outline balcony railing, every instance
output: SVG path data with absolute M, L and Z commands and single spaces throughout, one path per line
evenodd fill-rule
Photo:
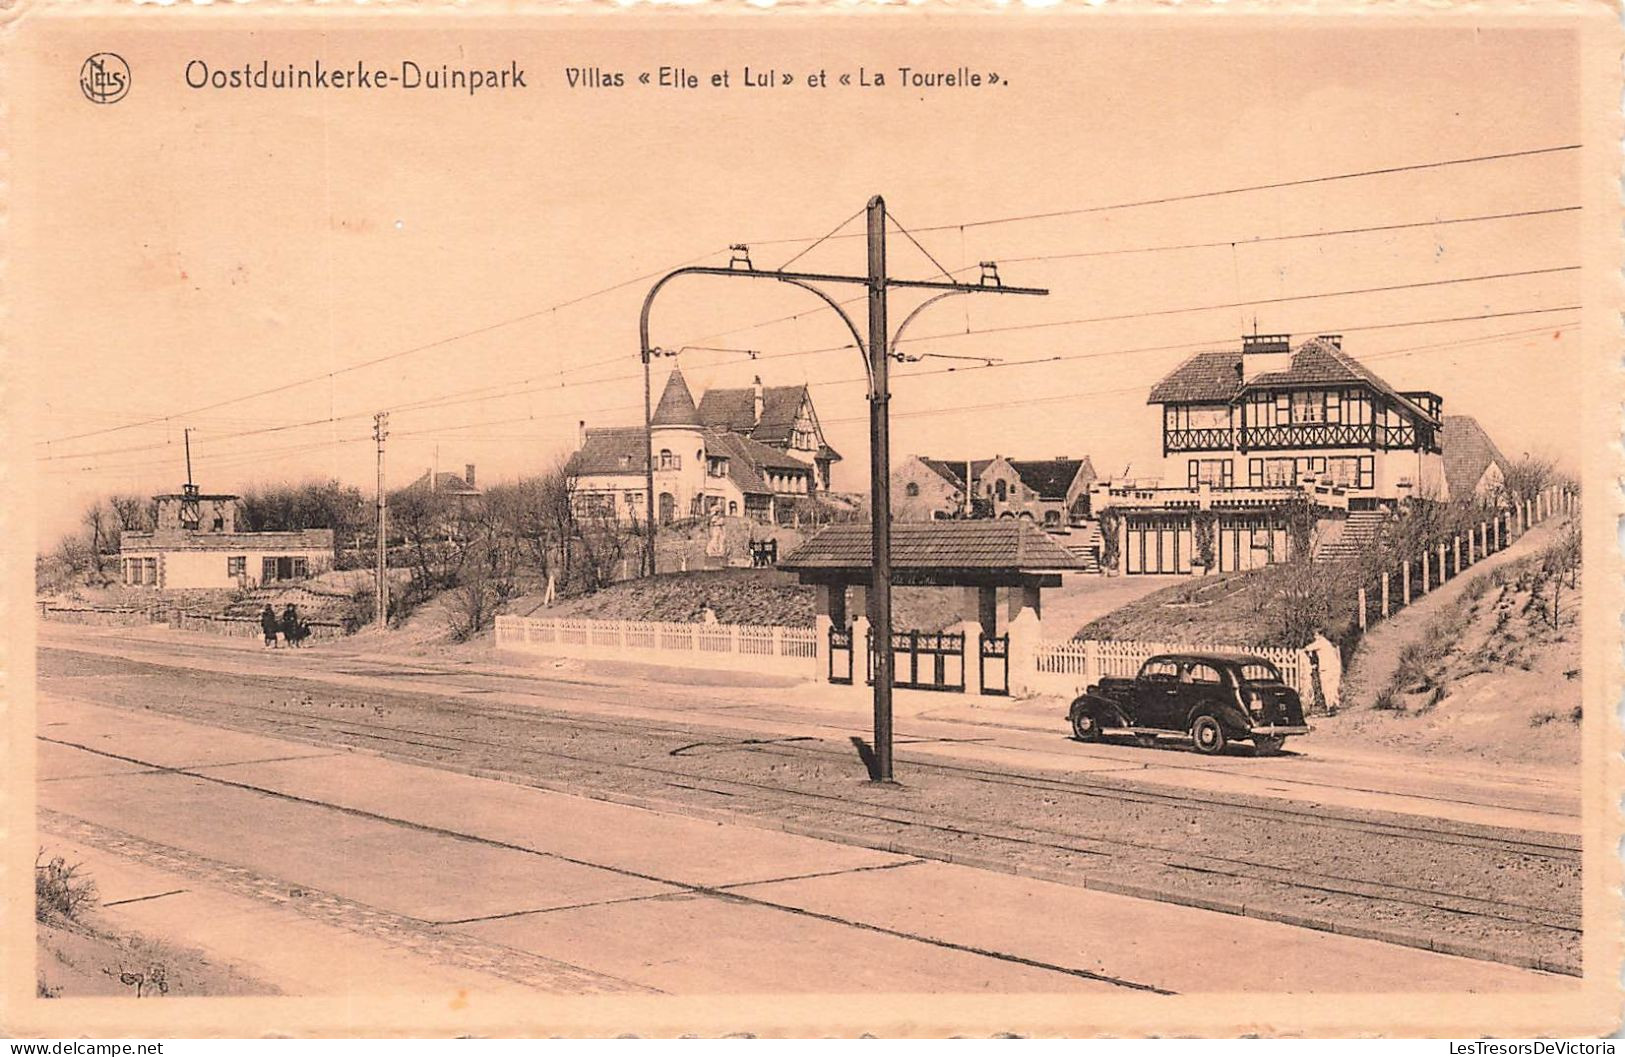
M 1355 424 L 1312 423 L 1291 425 L 1251 426 L 1241 429 L 1221 427 L 1164 430 L 1164 441 L 1167 452 L 1325 448 L 1368 448 L 1410 450 L 1417 444 L 1417 433 L 1414 425 L 1407 423 L 1391 426 L 1377 423 Z
M 1229 450 L 1233 447 L 1235 431 L 1229 427 L 1204 427 L 1200 428 L 1178 429 L 1165 429 L 1165 444 L 1169 452 Z
M 1378 436 L 1371 424 L 1331 424 L 1322 423 L 1278 426 L 1251 426 L 1244 429 L 1241 446 L 1247 449 L 1368 447 L 1376 442 Z
M 1105 496 L 1095 493 L 1093 505 L 1096 510 L 1111 508 L 1142 511 L 1161 510 L 1235 509 L 1272 506 L 1300 497 L 1307 497 L 1319 506 L 1346 509 L 1350 492 L 1357 490 L 1323 481 L 1306 481 L 1298 485 L 1263 486 L 1222 488 L 1214 486 L 1159 488 L 1110 488 Z

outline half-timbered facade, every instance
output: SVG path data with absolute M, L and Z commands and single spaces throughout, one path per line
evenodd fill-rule
M 1130 573 L 1187 573 L 1202 567 L 1228 572 L 1284 560 L 1291 548 L 1284 511 L 1292 502 L 1307 501 L 1322 512 L 1380 511 L 1408 498 L 1444 498 L 1440 396 L 1428 391 L 1399 391 L 1343 351 L 1341 335 L 1321 335 L 1293 347 L 1287 335 L 1244 336 L 1240 350 L 1206 351 L 1190 358 L 1152 388 L 1147 402 L 1161 407 L 1163 486 L 1151 489 L 1099 487 L 1093 502 L 1096 510 L 1111 508 L 1121 515 L 1120 568 Z

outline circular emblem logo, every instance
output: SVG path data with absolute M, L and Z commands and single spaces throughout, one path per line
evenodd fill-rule
M 123 58 L 113 52 L 95 53 L 86 59 L 81 69 L 80 86 L 87 99 L 96 104 L 109 104 L 117 102 L 127 94 L 131 83 L 130 68 Z

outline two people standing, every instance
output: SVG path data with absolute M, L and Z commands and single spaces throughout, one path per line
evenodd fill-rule
M 296 607 L 290 603 L 285 608 L 279 619 L 271 605 L 267 604 L 262 611 L 260 619 L 264 636 L 264 644 L 268 647 L 279 648 L 278 634 L 291 647 L 300 646 L 311 634 L 309 625 L 300 620 Z

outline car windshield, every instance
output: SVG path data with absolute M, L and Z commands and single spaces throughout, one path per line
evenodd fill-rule
M 1279 672 L 1273 665 L 1266 662 L 1257 661 L 1247 663 L 1240 666 L 1243 681 L 1248 684 L 1279 683 L 1283 681 Z

